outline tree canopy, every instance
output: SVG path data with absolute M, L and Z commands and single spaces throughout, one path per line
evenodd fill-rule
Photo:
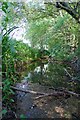
M 36 0 L 27 0 L 29 1 L 22 2 L 16 1 L 18 2 L 12 2 L 14 1 L 8 2 L 4 1 L 0 2 L 0 16 L 1 14 L 0 23 L 0 45 L 2 41 L 2 55 L 0 56 L 2 59 L 2 76 L 3 82 L 2 80 L 3 88 L 3 114 L 5 114 L 11 110 L 13 109 L 13 104 L 15 103 L 14 94 L 15 94 L 14 90 L 16 90 L 20 91 L 23 96 L 23 98 L 25 98 L 22 92 L 25 92 L 24 87 L 29 81 L 33 84 L 36 83 L 40 83 L 37 85 L 50 86 L 56 91 L 54 93 L 48 94 L 32 91 L 26 91 L 26 92 L 38 94 L 39 93 L 44 96 L 40 96 L 37 98 L 39 98 L 50 95 L 57 96 L 61 95 L 62 96 L 66 99 L 71 95 L 73 96 L 80 97 L 80 94 L 78 94 L 80 91 L 80 1 L 78 0 L 75 3 L 71 0 L 67 2 L 60 1 L 54 0 L 56 1 Z M 23 89 L 15 88 L 19 86 L 16 85 L 23 85 Z M 24 84 L 25 79 L 28 80 Z M 21 83 L 22 79 L 24 79 L 23 82 L 22 81 Z M 78 102 L 80 102 L 79 99 Z M 23 117 L 23 115 L 20 116 Z M 1 70 L 1 65 L 0 68 Z

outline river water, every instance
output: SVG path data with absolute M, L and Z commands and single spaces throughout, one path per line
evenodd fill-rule
M 21 80 L 15 85 L 17 88 L 25 90 L 29 90 L 39 92 L 47 93 L 51 93 L 54 91 L 53 88 L 57 89 L 58 87 L 59 89 L 61 88 L 65 89 L 78 93 L 80 92 L 80 83 L 78 82 L 71 81 L 71 79 L 69 75 L 66 73 L 68 72 L 71 76 L 75 77 L 74 71 L 69 67 L 71 66 L 55 63 L 57 62 L 47 62 L 49 63 L 43 62 L 39 62 L 37 63 L 33 63 L 27 66 L 26 71 L 23 72 L 22 76 L 23 76 Z M 56 96 L 58 97 L 52 96 L 45 97 L 38 99 L 34 99 L 40 95 L 37 95 L 29 93 L 25 93 L 20 91 L 16 91 L 16 113 L 17 117 L 22 117 L 20 116 L 27 118 L 73 118 L 79 116 L 80 113 L 79 112 L 80 99 L 75 97 L 71 95 L 66 97 L 62 96 Z M 66 72 L 65 70 L 66 70 L 68 71 Z

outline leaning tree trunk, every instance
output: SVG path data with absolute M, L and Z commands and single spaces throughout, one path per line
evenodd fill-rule
M 77 63 L 78 64 L 78 70 L 79 70 L 79 73 L 80 73 L 80 27 L 79 28 L 77 36 L 78 36 L 78 54 L 77 55 L 78 56 L 78 62 Z M 79 25 L 80 26 L 80 25 Z M 80 74 L 79 75 L 80 75 Z

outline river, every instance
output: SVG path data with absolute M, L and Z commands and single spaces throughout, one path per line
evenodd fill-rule
M 26 71 L 24 71 L 22 75 L 23 76 L 21 79 L 15 86 L 20 89 L 33 91 L 45 93 L 53 93 L 54 91 L 54 89 L 52 88 L 58 89 L 56 88 L 61 89 L 61 88 L 66 89 L 73 92 L 78 93 L 80 92 L 80 82 L 76 82 L 72 81 L 69 75 L 69 74 L 74 77 L 75 77 L 74 71 L 67 65 L 65 64 L 59 64 L 55 62 L 36 62 L 38 63 L 33 63 L 27 66 Z M 16 113 L 17 117 L 22 117 L 20 116 L 27 118 L 72 118 L 80 114 L 79 111 L 80 99 L 75 97 L 71 95 L 66 97 L 62 96 L 53 96 L 43 97 L 39 99 L 34 99 L 40 95 L 37 95 L 29 93 L 25 93 L 20 91 L 16 91 Z

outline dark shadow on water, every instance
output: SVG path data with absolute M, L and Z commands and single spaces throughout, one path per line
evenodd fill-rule
M 21 114 L 25 115 L 26 118 L 47 118 L 47 116 L 46 112 L 38 107 L 36 106 L 38 105 L 35 105 L 34 101 L 32 97 L 33 97 L 33 95 L 29 93 L 26 94 L 22 96 L 18 96 L 17 99 L 17 106 L 16 111 L 17 117 L 20 117 Z M 23 95 L 22 94 L 22 93 L 19 92 L 19 94 Z
M 65 88 L 74 92 L 80 92 L 80 83 L 70 82 L 70 80 L 69 76 L 65 74 L 64 67 L 70 74 L 70 75 L 74 76 L 75 75 L 73 70 L 67 65 L 59 64 L 53 62 L 45 63 L 37 63 L 37 62 L 33 64 L 30 64 L 27 69 L 24 73 L 24 80 L 21 80 L 20 83 L 17 83 L 16 86 L 17 87 L 21 89 L 27 90 L 28 89 L 40 92 L 44 92 L 48 93 L 49 91 L 50 90 L 45 87 L 63 88 Z M 18 117 L 19 118 L 22 113 L 23 116 L 24 114 L 26 118 L 47 118 L 51 117 L 52 118 L 56 116 L 57 117 L 64 114 L 64 115 L 67 119 L 67 115 L 70 119 L 71 118 L 71 114 L 75 112 L 75 111 L 78 112 L 77 107 L 78 109 L 78 105 L 80 102 L 80 100 L 79 100 L 75 98 L 66 98 L 62 97 L 61 99 L 56 98 L 56 101 L 54 97 L 52 100 L 52 102 L 50 101 L 47 102 L 47 104 L 44 104 L 44 100 L 45 101 L 49 99 L 45 99 L 44 98 L 42 102 L 37 101 L 40 103 L 38 104 L 34 102 L 36 101 L 32 98 L 34 98 L 37 96 L 29 93 L 26 94 L 22 92 L 15 92 L 17 93 L 16 98 L 17 99 L 16 104 L 16 113 Z M 31 83 L 30 85 L 27 83 Z M 60 112 L 62 109 L 62 113 Z M 51 93 L 51 90 L 50 91 Z

